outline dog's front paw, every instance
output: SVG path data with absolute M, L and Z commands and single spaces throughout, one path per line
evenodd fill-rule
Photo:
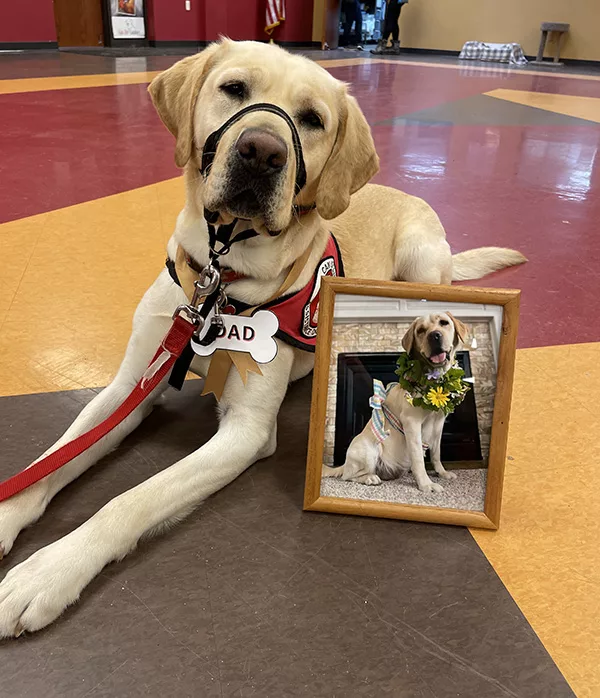
M 67 539 L 63 539 L 38 551 L 25 561 L 9 571 L 0 585 L 0 637 L 17 637 L 25 631 L 36 631 L 46 626 L 58 617 L 68 606 L 77 600 L 82 590 L 91 579 L 85 560 L 87 556 L 83 550 L 72 547 Z
M 439 473 L 439 477 L 442 479 L 447 480 L 455 480 L 457 479 L 457 475 L 453 472 L 449 471 L 445 471 L 441 473 Z
M 430 481 L 419 485 L 420 491 L 426 494 L 435 493 L 439 493 L 443 492 L 443 487 L 436 483 Z

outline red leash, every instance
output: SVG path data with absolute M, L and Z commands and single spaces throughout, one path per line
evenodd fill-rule
M 95 427 L 43 458 L 27 469 L 0 483 L 0 502 L 6 500 L 52 473 L 81 454 L 105 436 L 129 416 L 158 385 L 167 374 L 189 343 L 197 327 L 178 315 L 149 365 L 145 374 L 129 395 L 111 415 Z M 154 362 L 158 362 L 151 372 Z M 162 357 L 163 363 L 157 361 Z

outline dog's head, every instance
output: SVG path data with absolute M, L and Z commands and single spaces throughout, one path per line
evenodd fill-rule
M 440 368 L 445 371 L 451 366 L 454 360 L 456 350 L 460 343 L 465 343 L 468 335 L 468 327 L 448 312 L 423 316 L 414 320 L 402 339 L 402 345 L 406 352 L 412 357 L 420 360 L 431 368 Z
M 191 192 L 199 206 L 219 213 L 224 223 L 236 217 L 250 219 L 258 232 L 281 231 L 291 224 L 294 204 L 305 205 L 316 203 L 319 214 L 327 220 L 338 216 L 348 207 L 351 195 L 365 184 L 378 171 L 378 160 L 368 125 L 354 98 L 348 95 L 346 86 L 309 59 L 287 53 L 275 45 L 221 40 L 200 53 L 182 60 L 153 80 L 148 90 L 162 121 L 176 138 L 175 161 L 179 167 L 187 166 L 198 176 L 193 178 L 195 190 Z M 290 126 L 280 115 L 266 111 L 250 111 L 227 128 L 218 142 L 210 169 L 201 176 L 199 170 L 207 138 L 244 107 L 261 102 L 276 105 L 291 117 L 299 135 L 306 171 L 306 183 L 300 192 L 295 190 L 299 161 Z

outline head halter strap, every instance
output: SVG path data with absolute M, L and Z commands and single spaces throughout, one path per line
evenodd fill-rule
M 291 130 L 293 146 L 296 160 L 296 170 L 295 191 L 296 195 L 306 185 L 306 171 L 300 137 L 292 118 L 282 109 L 276 105 L 268 103 L 257 103 L 245 107 L 233 115 L 220 127 L 208 136 L 202 152 L 202 161 L 200 171 L 202 175 L 206 176 L 214 160 L 218 145 L 225 131 L 247 114 L 256 111 L 265 111 L 280 116 L 287 124 Z

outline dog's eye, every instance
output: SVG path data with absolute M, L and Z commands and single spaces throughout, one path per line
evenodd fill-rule
M 243 82 L 236 81 L 232 82 L 226 83 L 220 86 L 220 90 L 228 95 L 242 99 L 246 96 L 247 90 L 246 86 Z
M 317 112 L 313 110 L 307 110 L 301 113 L 300 113 L 298 117 L 301 124 L 310 128 L 315 129 L 323 129 L 324 127 L 323 121 Z
M 425 331 L 425 328 L 423 327 L 421 327 L 416 331 L 418 335 L 422 335 Z
M 442 326 L 448 326 L 450 322 L 444 319 L 440 319 L 439 321 L 439 325 Z

